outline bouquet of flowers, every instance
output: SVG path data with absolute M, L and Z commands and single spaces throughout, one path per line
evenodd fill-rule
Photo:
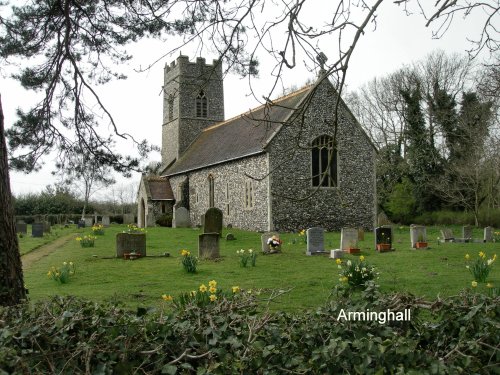
M 268 239 L 267 243 L 271 251 L 272 250 L 276 250 L 280 245 L 281 247 L 282 241 L 275 235 Z

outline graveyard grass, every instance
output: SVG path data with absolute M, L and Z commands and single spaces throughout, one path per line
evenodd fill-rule
M 139 306 L 153 307 L 163 303 L 161 296 L 165 294 L 175 296 L 195 290 L 202 284 L 208 285 L 209 280 L 216 280 L 219 288 L 229 292 L 233 286 L 239 286 L 243 290 L 261 290 L 262 299 L 272 290 L 290 290 L 270 304 L 272 309 L 278 311 L 299 311 L 319 307 L 328 299 L 333 287 L 339 283 L 339 270 L 335 261 L 323 255 L 305 256 L 306 245 L 302 236 L 289 233 L 282 234 L 283 245 L 281 254 L 261 255 L 260 233 L 224 228 L 220 244 L 221 259 L 217 261 L 199 261 L 197 274 L 189 274 L 183 270 L 181 250 L 186 249 L 197 255 L 199 229 L 181 228 L 147 228 L 147 257 L 132 261 L 115 258 L 115 238 L 117 233 L 126 230 L 126 226 L 112 226 L 105 229 L 105 235 L 97 238 L 94 248 L 82 248 L 76 240 L 72 240 L 24 270 L 24 277 L 31 301 L 45 300 L 54 295 L 73 295 L 86 299 L 119 303 L 132 308 Z M 354 255 L 345 255 L 344 260 L 353 259 L 363 255 L 368 263 L 374 265 L 380 274 L 377 281 L 383 292 L 406 291 L 430 300 L 443 296 L 455 295 L 465 288 L 471 289 L 472 276 L 465 267 L 465 253 L 475 257 L 481 250 L 490 257 L 496 253 L 500 257 L 500 247 L 498 243 L 454 243 L 438 244 L 439 228 L 428 228 L 427 237 L 430 248 L 426 250 L 415 250 L 410 247 L 409 227 L 395 227 L 393 235 L 393 246 L 396 252 L 380 253 L 374 251 L 374 234 L 366 231 L 364 241 L 359 242 L 361 253 Z M 77 272 L 67 284 L 57 284 L 46 276 L 49 268 L 62 266 L 63 262 L 74 262 Z M 240 267 L 238 249 L 252 249 L 258 252 L 256 267 Z M 339 248 L 340 232 L 327 232 L 324 241 L 326 250 Z M 495 263 L 488 279 L 497 289 L 500 285 L 500 265 Z M 29 235 L 19 239 L 22 251 L 27 252 L 32 240 Z M 91 233 L 91 229 L 81 230 L 73 229 L 74 236 Z M 486 285 L 480 284 L 474 291 L 486 293 Z M 232 232 L 237 240 L 225 241 L 225 235 Z M 482 230 L 474 229 L 474 237 L 482 238 Z M 59 235 L 68 235 L 65 229 L 58 231 Z M 457 234 L 460 228 L 453 228 Z M 163 253 L 171 253 L 166 258 Z

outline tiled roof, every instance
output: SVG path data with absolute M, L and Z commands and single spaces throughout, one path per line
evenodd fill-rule
M 255 109 L 231 119 L 204 129 L 179 159 L 165 172 L 167 176 L 183 173 L 223 162 L 261 153 L 279 129 L 283 122 L 287 120 L 304 97 L 309 93 L 310 87 L 306 87 L 293 93 L 274 101 L 272 105 L 263 105 Z
M 144 181 L 149 189 L 150 197 L 153 200 L 173 200 L 174 198 L 173 194 L 169 180 L 165 178 L 151 177 L 146 177 Z

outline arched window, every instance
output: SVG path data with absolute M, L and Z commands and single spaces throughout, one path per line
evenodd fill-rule
M 333 187 L 337 186 L 337 152 L 333 138 L 327 135 L 322 135 L 314 140 L 312 143 L 311 156 L 312 185 L 315 187 Z
M 214 193 L 214 179 L 213 175 L 210 174 L 208 177 L 208 182 L 209 192 L 208 190 L 209 196 L 209 208 L 213 207 L 215 206 Z
M 174 103 L 174 96 L 171 94 L 170 93 L 168 100 L 168 121 L 172 121 L 173 119 L 173 115 L 174 107 L 173 109 Z
M 208 117 L 207 102 L 207 98 L 203 90 L 201 90 L 196 98 L 196 117 L 206 118 Z

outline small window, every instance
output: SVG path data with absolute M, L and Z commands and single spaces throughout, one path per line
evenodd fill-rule
M 174 96 L 171 94 L 170 93 L 168 100 L 168 121 L 172 121 L 173 119 L 173 112 L 174 100 Z
M 207 103 L 207 98 L 203 90 L 201 90 L 196 98 L 196 117 L 203 118 L 207 118 L 208 116 Z
M 324 135 L 315 139 L 312 144 L 311 155 L 312 186 L 317 187 L 337 187 L 337 151 L 332 137 Z
M 254 206 L 254 181 L 250 179 L 245 180 L 244 199 L 244 207 L 248 209 L 253 208 Z
M 213 175 L 209 175 L 208 178 L 209 196 L 209 208 L 211 208 L 215 206 L 215 202 L 214 195 L 215 197 L 214 190 L 214 179 Z
M 164 214 L 166 213 L 166 206 L 164 202 L 162 202 L 161 205 L 161 213 Z

